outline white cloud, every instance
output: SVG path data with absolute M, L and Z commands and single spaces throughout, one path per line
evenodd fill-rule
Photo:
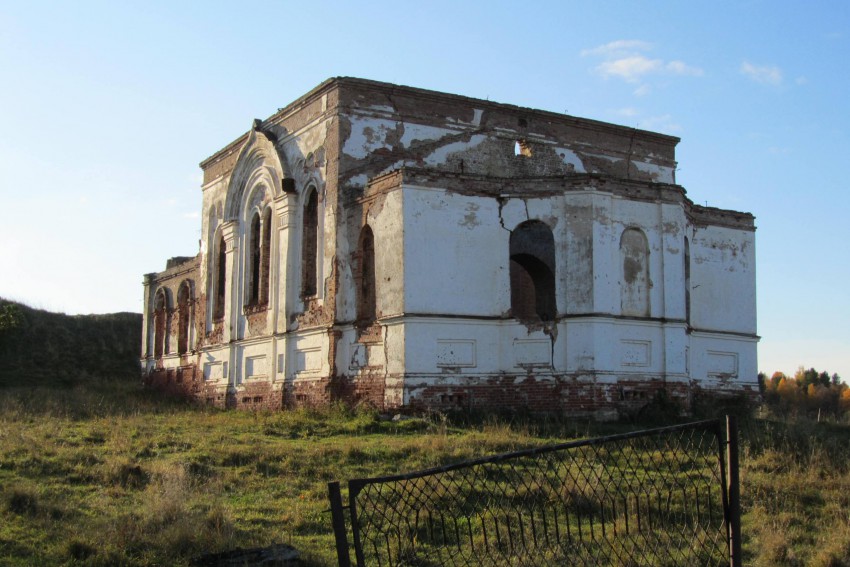
M 704 75 L 704 70 L 676 59 L 668 61 L 658 58 L 651 58 L 642 53 L 653 49 L 653 44 L 638 40 L 618 40 L 593 48 L 581 50 L 581 56 L 593 56 L 601 58 L 602 62 L 594 70 L 604 78 L 616 77 L 630 83 L 638 83 L 644 81 L 647 76 L 655 74 L 666 75 L 691 76 L 698 77 Z M 643 84 L 634 92 L 638 96 L 642 96 L 651 92 L 649 86 Z
M 619 77 L 628 82 L 636 82 L 644 75 L 656 71 L 662 66 L 663 62 L 658 59 L 649 59 L 641 55 L 634 55 L 629 57 L 603 62 L 596 68 L 602 76 L 607 78 L 613 76 Z
M 650 93 L 652 89 L 651 88 L 650 86 L 646 84 L 642 84 L 632 93 L 636 96 L 644 96 Z
M 638 110 L 632 107 L 626 107 L 615 110 L 615 113 L 622 116 L 631 117 L 638 115 Z
M 783 75 L 781 69 L 776 66 L 757 66 L 745 61 L 741 65 L 740 72 L 751 79 L 759 83 L 775 86 L 781 85 L 783 80 Z
M 195 211 L 191 212 L 187 212 L 182 215 L 183 218 L 192 219 L 196 219 L 200 217 L 200 216 L 199 212 Z
M 617 40 L 594 48 L 589 49 L 585 49 L 580 52 L 581 56 L 597 55 L 610 58 L 613 57 L 618 57 L 633 53 L 636 51 L 647 51 L 652 48 L 652 44 L 639 40 Z
M 690 66 L 679 60 L 675 60 L 667 63 L 665 69 L 673 74 L 691 76 L 703 76 L 704 74 L 703 70 L 697 67 Z

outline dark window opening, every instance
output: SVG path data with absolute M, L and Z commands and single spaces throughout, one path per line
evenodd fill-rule
M 367 225 L 362 229 L 359 241 L 359 280 L 357 284 L 358 295 L 357 300 L 357 319 L 360 324 L 368 324 L 376 319 L 376 282 L 375 269 L 374 238 L 371 228 Z
M 213 313 L 214 319 L 223 319 L 224 315 L 225 292 L 226 278 L 226 244 L 223 236 L 219 236 L 218 249 L 216 268 L 215 291 L 215 299 Z
M 555 275 L 554 237 L 546 224 L 539 221 L 529 221 L 522 224 L 512 232 L 510 242 L 510 263 L 511 309 L 514 317 L 521 320 L 553 321 L 557 314 Z
M 191 323 L 192 295 L 191 285 L 188 281 L 184 281 L 179 290 L 178 295 L 178 354 L 183 354 L 189 351 L 189 338 Z
M 311 191 L 304 208 L 302 244 L 302 297 L 310 297 L 317 294 L 317 258 L 318 236 L 318 199 L 316 189 Z
M 167 330 L 167 314 L 168 308 L 167 301 L 167 297 L 164 290 L 160 289 L 156 294 L 154 304 L 154 357 L 159 360 L 165 352 Z
M 261 246 L 260 239 L 260 215 L 255 213 L 252 218 L 250 233 L 250 239 L 249 252 L 250 256 L 249 283 L 249 290 L 248 305 L 254 305 L 259 304 L 261 266 L 260 261 Z
M 271 217 L 271 211 L 268 207 L 263 213 L 262 227 L 263 233 L 260 254 L 260 275 L 259 298 L 260 303 L 264 304 L 268 304 L 269 298 L 270 275 L 271 235 L 272 228 Z

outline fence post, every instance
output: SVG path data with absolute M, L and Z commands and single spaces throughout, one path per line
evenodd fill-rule
M 738 567 L 742 566 L 741 547 L 741 524 L 740 495 L 739 465 L 738 429 L 736 416 L 726 415 L 727 425 L 727 488 L 729 511 L 729 535 L 730 567 Z
M 334 532 L 339 567 L 350 567 L 350 558 L 348 546 L 341 494 L 339 482 L 328 482 L 328 494 L 331 506 L 332 523 Z

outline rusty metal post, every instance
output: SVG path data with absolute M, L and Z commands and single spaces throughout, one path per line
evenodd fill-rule
M 738 430 L 736 417 L 727 415 L 727 465 L 728 469 L 727 480 L 727 488 L 729 507 L 729 535 L 730 567 L 739 567 L 743 564 L 741 554 L 741 519 L 740 496 L 739 461 Z
M 350 559 L 341 495 L 339 482 L 330 482 L 328 485 L 328 495 L 331 506 L 332 523 L 334 532 L 339 567 L 350 567 Z

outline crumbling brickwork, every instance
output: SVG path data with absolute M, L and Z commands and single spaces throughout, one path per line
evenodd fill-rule
M 743 393 L 756 391 L 754 220 L 751 214 L 694 205 L 675 181 L 677 138 L 570 116 L 448 94 L 352 78 L 334 78 L 264 120 L 254 120 L 249 131 L 203 162 L 201 249 L 197 257 L 171 259 L 163 272 L 146 276 L 142 364 L 147 384 L 222 407 L 286 408 L 334 403 L 368 404 L 384 411 L 427 408 L 518 408 L 602 417 L 638 411 L 662 390 L 687 407 L 694 391 Z

